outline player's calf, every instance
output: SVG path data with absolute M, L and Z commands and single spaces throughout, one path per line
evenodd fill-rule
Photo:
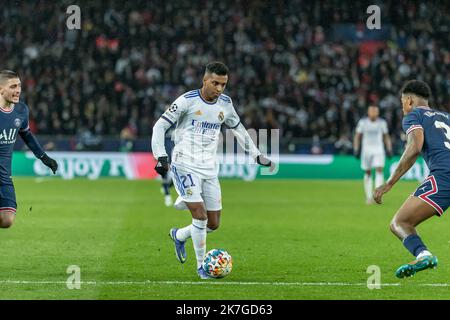
M 402 242 L 405 247 L 410 253 L 416 257 L 423 251 L 428 249 L 427 248 L 420 237 L 417 233 L 415 227 L 415 223 L 409 220 L 396 215 L 392 220 L 390 224 L 390 228 L 391 232 L 399 238 Z
M 207 225 L 207 232 L 209 233 L 214 231 L 218 229 L 220 225 L 220 215 L 221 211 L 219 210 L 217 211 L 207 211 L 208 220 Z
M 15 212 L 13 211 L 4 211 L 0 212 L 0 228 L 8 228 L 12 226 L 15 220 Z
M 190 211 L 193 218 L 199 220 L 205 220 L 205 222 L 208 218 L 203 202 L 196 202 L 194 203 L 190 202 L 185 204 L 187 205 L 187 206 Z

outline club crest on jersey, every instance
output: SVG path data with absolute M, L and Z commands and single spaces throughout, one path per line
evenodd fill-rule
M 176 104 L 175 103 L 171 105 L 168 110 L 170 112 L 176 112 L 177 108 L 178 108 Z
M 223 122 L 224 118 L 224 113 L 221 111 L 218 116 L 219 121 L 222 122 Z
M 16 127 L 20 127 L 21 123 L 21 120 L 18 118 L 17 117 L 14 121 L 14 123 Z
M 201 110 L 199 110 L 195 112 L 195 115 L 201 116 L 202 114 Z

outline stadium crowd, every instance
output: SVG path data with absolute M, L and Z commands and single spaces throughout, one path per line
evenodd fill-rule
M 400 138 L 402 116 L 398 93 L 405 80 L 415 78 L 429 82 L 434 95 L 432 106 L 450 112 L 450 6 L 448 2 L 382 1 L 381 27 L 389 26 L 389 36 L 368 59 L 361 56 L 361 42 L 333 40 L 333 31 L 336 24 L 352 23 L 364 34 L 368 3 L 325 0 L 321 1 L 254 1 L 137 1 L 80 1 L 81 17 L 81 30 L 69 30 L 66 25 L 68 1 L 20 1 L 4 7 L 1 12 L 0 56 L 1 68 L 16 70 L 22 78 L 24 98 L 31 108 L 32 130 L 39 135 L 71 135 L 149 137 L 154 123 L 165 108 L 181 93 L 200 87 L 204 67 L 210 60 L 220 60 L 228 65 L 231 73 L 227 90 L 241 116 L 242 122 L 249 128 L 280 128 L 284 148 L 295 151 L 295 139 L 309 138 L 316 143 L 321 140 L 336 142 L 335 147 L 342 152 L 351 152 L 351 140 L 356 123 L 370 103 L 379 104 L 382 116 L 387 120 L 394 143 Z

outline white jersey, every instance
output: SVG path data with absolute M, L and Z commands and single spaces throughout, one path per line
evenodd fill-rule
M 376 119 L 375 121 L 371 121 L 368 117 L 366 117 L 359 120 L 356 128 L 356 132 L 362 134 L 361 154 L 370 153 L 384 153 L 385 152 L 384 148 L 383 135 L 388 133 L 388 129 L 387 124 L 385 120 L 381 118 Z
M 193 90 L 178 97 L 168 109 L 164 113 L 161 117 L 171 124 L 176 123 L 176 127 L 174 137 L 175 146 L 172 152 L 172 162 L 195 170 L 200 174 L 207 177 L 217 176 L 219 168 L 217 161 L 217 151 L 222 124 L 226 124 L 229 128 L 236 128 L 240 123 L 240 119 L 234 108 L 231 98 L 222 93 L 215 102 L 208 102 L 203 99 L 200 94 L 200 90 Z

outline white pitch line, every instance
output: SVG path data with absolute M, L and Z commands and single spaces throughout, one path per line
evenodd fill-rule
M 152 281 L 148 280 L 144 281 L 97 281 L 93 280 L 87 281 L 80 281 L 80 285 L 92 285 L 96 286 L 113 285 L 132 285 L 130 286 L 137 285 L 226 285 L 231 286 L 235 285 L 240 286 L 293 286 L 291 287 L 313 286 L 367 286 L 367 283 L 356 283 L 334 282 L 248 282 L 226 281 L 215 281 L 211 279 L 206 281 Z M 60 285 L 66 285 L 67 281 L 40 281 L 18 280 L 0 280 L 0 285 L 16 284 L 44 285 L 49 284 Z M 427 283 L 423 284 L 417 284 L 418 286 L 439 287 L 450 287 L 450 283 Z M 401 283 L 381 283 L 380 285 L 385 287 L 392 286 L 401 286 Z
M 80 281 L 80 285 L 100 285 L 98 286 L 107 285 L 226 285 L 249 286 L 259 286 L 257 285 L 266 286 L 308 286 L 367 286 L 367 283 L 355 283 L 333 282 L 247 282 L 225 281 L 216 281 L 212 280 L 206 281 L 152 281 L 148 280 L 144 281 Z M 0 280 L 0 285 L 5 284 L 36 284 L 40 285 L 51 284 L 66 284 L 66 281 L 39 281 L 17 280 Z M 381 286 L 400 286 L 400 283 L 382 283 Z
M 425 286 L 438 287 L 446 287 L 450 286 L 450 283 L 437 283 L 433 284 L 421 284 L 421 286 Z
M 366 287 L 368 283 L 356 283 L 334 282 L 247 282 L 212 280 L 198 281 L 153 281 L 149 280 L 143 281 L 97 281 L 93 280 L 85 281 L 80 281 L 80 285 L 105 286 L 111 285 L 115 286 L 154 285 L 215 285 L 238 286 L 277 286 L 304 287 L 313 286 L 346 287 Z M 0 286 L 3 285 L 67 285 L 67 281 L 53 281 L 7 280 L 0 280 Z M 421 283 L 416 286 L 429 287 L 450 287 L 450 283 Z M 380 287 L 397 287 L 401 286 L 401 283 L 381 283 Z M 74 282 L 70 282 L 70 284 L 75 284 Z

